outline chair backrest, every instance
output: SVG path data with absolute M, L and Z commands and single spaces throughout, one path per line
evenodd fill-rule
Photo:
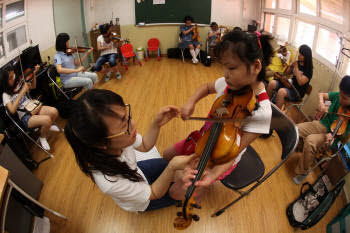
M 158 48 L 160 43 L 158 39 L 156 38 L 153 38 L 149 39 L 147 45 L 149 46 L 147 47 L 154 48 Z
M 120 49 L 121 49 L 122 54 L 130 52 L 133 52 L 133 46 L 129 43 L 127 44 L 122 45 Z
M 276 131 L 280 139 L 282 146 L 282 151 L 281 160 L 285 160 L 289 157 L 291 153 L 293 153 L 298 143 L 299 139 L 298 131 L 296 126 L 293 121 L 282 112 L 277 106 L 272 103 L 271 104 L 272 110 L 271 129 Z

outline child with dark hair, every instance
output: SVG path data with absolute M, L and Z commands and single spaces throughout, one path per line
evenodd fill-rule
M 180 36 L 182 40 L 182 41 L 180 44 L 181 47 L 185 48 L 189 48 L 192 58 L 192 62 L 194 63 L 198 63 L 198 61 L 197 57 L 200 51 L 200 42 L 196 40 L 193 40 L 194 32 L 193 33 L 193 28 L 194 26 L 192 25 L 193 21 L 193 18 L 190 16 L 186 16 L 184 19 L 184 21 L 185 25 L 181 25 L 180 28 Z
M 268 35 L 259 35 L 252 33 L 241 31 L 231 31 L 223 37 L 222 41 L 217 44 L 214 51 L 223 67 L 223 76 L 215 81 L 204 84 L 193 94 L 181 108 L 181 115 L 183 119 L 188 119 L 193 113 L 197 102 L 203 98 L 210 94 L 216 94 L 217 98 L 228 92 L 236 93 L 251 89 L 257 97 L 258 107 L 244 120 L 241 128 L 242 134 L 239 145 L 239 153 L 236 158 L 224 164 L 216 166 L 210 170 L 206 168 L 206 172 L 202 178 L 196 185 L 206 187 L 218 179 L 222 179 L 229 174 L 236 167 L 248 145 L 254 141 L 259 135 L 269 133 L 272 112 L 270 103 L 263 81 L 265 77 L 265 68 L 269 63 L 273 51 L 269 42 L 272 38 Z M 192 153 L 191 149 L 196 147 L 187 143 L 192 139 L 187 138 L 166 149 L 164 152 L 163 157 L 168 160 L 179 154 Z M 211 127 L 211 122 L 206 122 L 199 133 L 202 134 Z M 198 133 L 198 131 L 196 131 L 192 133 Z
M 332 132 L 331 127 L 332 123 L 338 119 L 338 115 L 332 113 L 336 113 L 340 107 L 343 108 L 344 112 L 348 112 L 350 109 L 350 76 L 344 76 L 339 85 L 339 92 L 319 93 L 319 111 L 324 112 L 330 112 L 322 120 L 318 121 L 307 122 L 301 123 L 297 125 L 300 137 L 303 142 L 303 152 L 300 156 L 297 165 L 294 172 L 298 175 L 305 175 L 312 165 L 314 161 L 315 155 L 319 150 L 327 144 L 331 143 L 332 147 L 331 147 L 334 151 L 338 142 L 346 143 L 349 137 L 350 128 L 350 124 L 347 125 L 345 134 L 339 138 L 332 138 Z M 324 101 L 330 101 L 331 105 L 327 108 Z
M 216 22 L 212 22 L 210 25 L 210 29 L 211 28 L 208 34 L 209 46 L 212 47 L 216 45 L 216 41 L 219 35 L 221 35 L 221 30 L 219 28 L 217 23 Z
M 48 106 L 41 105 L 31 112 L 25 111 L 25 106 L 29 103 L 31 99 L 28 93 L 31 89 L 36 89 L 36 77 L 35 72 L 37 72 L 40 67 L 36 65 L 32 81 L 30 82 L 23 82 L 22 86 L 18 85 L 19 83 L 17 82 L 15 73 L 13 69 L 1 71 L 0 76 L 1 82 L 1 86 L 3 90 L 2 97 L 3 104 L 11 114 L 15 114 L 17 112 L 18 116 L 24 127 L 29 128 L 35 128 L 40 127 L 40 134 L 39 141 L 41 145 L 45 150 L 49 151 L 50 147 L 47 141 L 47 135 L 49 130 L 54 131 L 59 131 L 59 129 L 54 123 L 58 116 L 58 112 L 56 108 Z
M 112 73 L 115 73 L 117 79 L 121 79 L 121 75 L 118 68 L 117 61 L 118 53 L 117 46 L 117 42 L 115 42 L 110 38 L 112 37 L 109 24 L 102 24 L 99 29 L 101 34 L 97 38 L 97 50 L 100 51 L 100 55 L 92 69 L 92 71 L 99 71 L 97 72 L 103 71 L 103 72 L 105 76 L 105 81 L 108 81 Z M 109 68 L 104 70 L 102 70 L 102 65 L 108 62 L 109 64 Z
M 54 58 L 54 63 L 56 67 L 57 71 L 60 75 L 61 81 L 64 88 L 83 87 L 87 89 L 91 89 L 98 80 L 96 73 L 89 72 L 83 71 L 85 70 L 83 66 L 81 66 L 79 59 L 76 59 L 73 54 L 67 53 L 67 48 L 69 48 L 69 42 L 70 36 L 66 33 L 60 33 L 56 38 L 56 50 L 57 52 Z M 88 52 L 81 57 L 81 61 L 82 63 L 93 50 L 91 47 Z
M 125 104 L 121 96 L 111 91 L 95 89 L 86 92 L 78 98 L 74 105 L 73 111 L 65 127 L 65 134 L 67 139 L 74 151 L 76 160 L 81 170 L 95 182 L 102 192 L 110 195 L 120 207 L 128 211 L 146 211 L 166 207 L 175 204 L 175 199 L 182 198 L 178 193 L 182 186 L 182 181 L 173 183 L 175 172 L 184 168 L 193 156 L 179 156 L 168 162 L 161 158 L 151 158 L 141 161 L 137 161 L 135 151 L 147 152 L 153 148 L 157 140 L 161 127 L 167 123 L 179 113 L 179 109 L 174 106 L 164 106 L 156 116 L 148 131 L 143 137 L 137 133 L 135 125 L 131 118 L 131 108 L 129 104 Z M 186 170 L 184 177 L 193 175 L 195 170 Z
M 306 45 L 301 45 L 299 48 L 298 60 L 293 63 L 288 67 L 284 73 L 284 75 L 288 75 L 293 73 L 292 81 L 290 88 L 284 86 L 281 81 L 277 80 L 273 80 L 269 82 L 267 89 L 268 93 L 271 98 L 274 94 L 274 97 L 272 100 L 281 109 L 287 98 L 290 101 L 297 101 L 301 100 L 304 96 L 306 92 L 313 74 L 312 51 L 310 47 Z

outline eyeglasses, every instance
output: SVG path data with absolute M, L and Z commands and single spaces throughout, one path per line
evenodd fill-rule
M 131 135 L 130 134 L 130 123 L 132 118 L 131 115 L 131 108 L 130 104 L 126 104 L 125 107 L 128 108 L 128 115 L 127 130 L 110 136 L 105 137 L 107 138 L 105 139 L 109 139 L 124 135 L 125 134 Z

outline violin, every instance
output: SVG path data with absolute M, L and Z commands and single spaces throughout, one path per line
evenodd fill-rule
M 195 41 L 199 41 L 200 40 L 198 27 L 196 23 L 192 28 L 193 32 L 192 40 Z
M 216 39 L 216 43 L 220 42 L 222 37 L 224 33 L 227 28 L 223 26 L 221 26 L 219 27 L 220 33 L 217 37 Z
M 290 88 L 292 87 L 291 83 L 289 82 L 287 77 L 289 77 L 285 74 L 280 72 L 275 72 L 274 74 L 274 78 L 280 81 L 285 87 L 289 89 Z
M 338 109 L 337 113 L 331 112 L 326 112 L 326 114 L 333 114 L 338 115 L 337 121 L 336 119 L 331 125 L 332 139 L 339 137 L 341 137 L 345 134 L 347 126 L 348 126 L 348 121 L 350 117 L 350 112 L 348 109 L 344 109 L 341 105 Z M 330 154 L 330 150 L 331 142 L 334 140 L 332 140 L 328 142 L 325 148 L 317 153 L 316 153 L 315 157 L 317 158 L 321 158 L 323 154 L 327 154 L 328 155 Z
M 66 49 L 66 53 L 67 55 L 71 55 L 75 53 L 84 53 L 88 51 L 88 50 L 92 48 L 87 47 L 83 47 L 79 46 L 77 47 L 69 47 Z
M 121 39 L 121 36 L 114 32 L 110 32 L 107 36 L 102 36 L 104 37 L 104 41 L 107 43 L 110 43 L 112 41 L 113 43 L 117 43 L 124 40 Z
M 195 192 L 195 182 L 201 179 L 202 174 L 207 167 L 211 168 L 211 167 L 229 162 L 239 155 L 240 139 L 242 135 L 240 128 L 244 119 L 253 112 L 256 106 L 256 98 L 254 92 L 249 88 L 245 88 L 244 90 L 236 91 L 229 91 L 215 101 L 210 112 L 209 117 L 214 120 L 210 128 L 204 132 L 201 138 L 197 141 L 195 151 L 196 154 L 200 155 L 200 160 L 197 166 L 198 172 L 191 184 L 186 191 L 185 197 L 182 208 L 182 212 L 178 212 L 174 222 L 174 227 L 179 230 L 185 229 L 191 224 L 192 220 L 197 221 L 199 220 L 198 215 L 192 213 L 194 208 L 202 208 L 196 204 L 193 195 Z

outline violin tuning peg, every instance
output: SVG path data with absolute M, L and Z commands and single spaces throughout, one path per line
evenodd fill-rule
M 194 214 L 195 215 L 191 215 L 191 218 L 195 221 L 199 221 L 200 219 L 200 217 L 199 216 Z
M 197 204 L 191 204 L 192 207 L 197 209 L 201 209 L 201 206 Z
M 183 213 L 181 212 L 177 212 L 177 216 L 179 217 L 183 216 Z
M 182 207 L 182 201 L 176 200 L 175 206 L 178 207 Z

